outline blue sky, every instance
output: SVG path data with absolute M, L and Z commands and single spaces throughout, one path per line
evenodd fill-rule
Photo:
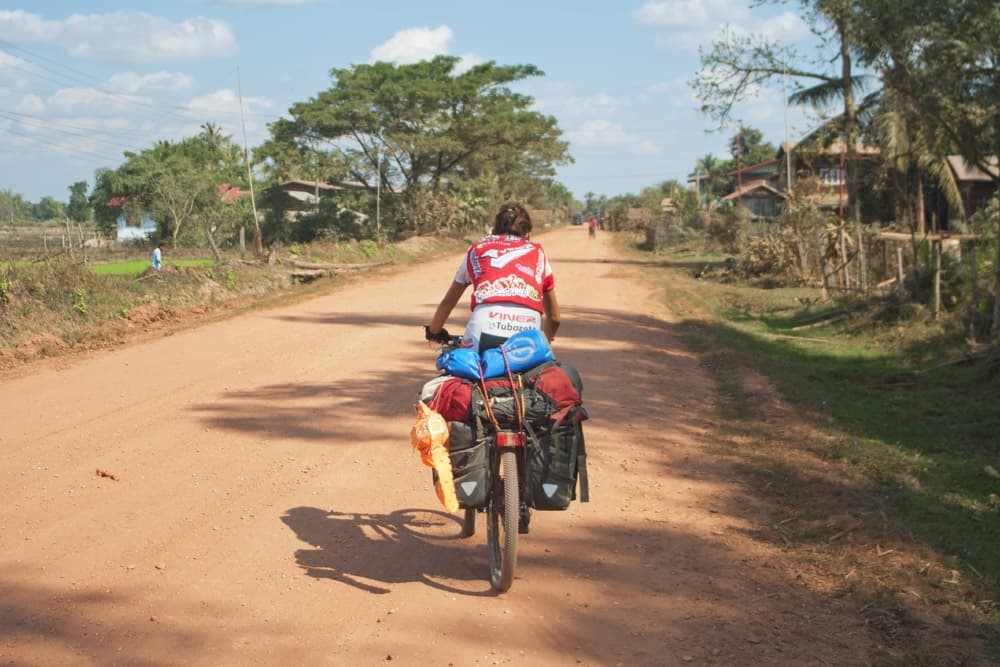
M 33 202 L 46 195 L 66 202 L 70 184 L 85 179 L 92 187 L 95 168 L 119 166 L 124 150 L 138 151 L 160 140 L 197 135 L 201 123 L 214 122 L 241 144 L 240 92 L 249 144 L 258 145 L 267 135 L 267 124 L 331 85 L 328 70 L 381 60 L 405 63 L 445 54 L 462 57 L 464 63 L 533 64 L 546 74 L 518 85 L 534 98 L 537 111 L 555 116 L 576 162 L 559 169 L 558 178 L 576 195 L 634 193 L 667 179 L 685 180 L 698 158 L 708 153 L 725 157 L 728 133 L 712 132 L 714 124 L 697 111 L 699 104 L 688 84 L 699 67 L 698 46 L 708 46 L 723 28 L 778 37 L 790 43 L 810 44 L 810 34 L 789 3 L 751 9 L 744 0 L 493 0 L 195 0 L 164 2 L 49 0 L 41 2 L 0 2 L 0 189 L 20 193 Z M 740 117 L 776 145 L 785 139 L 786 117 L 780 86 L 742 104 Z M 792 141 L 813 123 L 802 110 L 790 109 L 786 119 Z

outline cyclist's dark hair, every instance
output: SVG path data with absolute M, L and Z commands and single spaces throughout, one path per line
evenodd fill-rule
M 507 203 L 501 206 L 500 210 L 496 216 L 492 233 L 496 235 L 504 235 L 508 234 L 523 237 L 532 231 L 532 224 L 530 216 L 526 209 L 521 205 L 517 203 Z

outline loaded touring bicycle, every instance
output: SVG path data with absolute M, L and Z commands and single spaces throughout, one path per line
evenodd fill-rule
M 482 352 L 460 347 L 458 336 L 442 348 L 436 364 L 442 374 L 425 384 L 418 407 L 418 425 L 414 427 L 414 444 L 422 450 L 425 462 L 432 463 L 435 489 L 446 508 L 463 510 L 462 537 L 475 535 L 477 514 L 485 515 L 490 582 L 499 593 L 509 589 L 514 579 L 519 534 L 527 534 L 531 510 L 566 510 L 574 498 L 587 503 L 589 494 L 582 423 L 588 416 L 582 404 L 582 384 L 576 371 L 568 364 L 556 362 L 542 332 L 531 330 L 512 335 L 501 347 Z M 447 455 L 429 456 L 429 444 L 418 442 L 421 420 L 438 419 Z M 424 422 L 423 433 L 431 431 Z

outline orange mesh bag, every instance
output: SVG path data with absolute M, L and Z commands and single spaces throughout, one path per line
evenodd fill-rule
M 458 499 L 455 493 L 451 463 L 447 447 L 449 435 L 448 423 L 441 415 L 430 408 L 422 401 L 418 401 L 416 408 L 417 419 L 411 431 L 411 440 L 414 448 L 420 452 L 422 462 L 436 471 L 439 481 L 436 487 L 438 496 L 446 510 L 453 512 L 459 509 Z

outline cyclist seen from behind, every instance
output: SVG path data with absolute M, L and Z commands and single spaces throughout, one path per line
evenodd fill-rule
M 427 340 L 448 343 L 451 337 L 443 326 L 469 285 L 473 286 L 471 305 L 472 311 L 462 341 L 463 346 L 476 348 L 479 352 L 495 347 L 517 332 L 532 329 L 540 329 L 552 342 L 560 323 L 560 313 L 554 290 L 554 275 L 542 247 L 531 241 L 532 222 L 526 209 L 518 203 L 506 203 L 499 209 L 491 233 L 472 245 L 424 332 Z

